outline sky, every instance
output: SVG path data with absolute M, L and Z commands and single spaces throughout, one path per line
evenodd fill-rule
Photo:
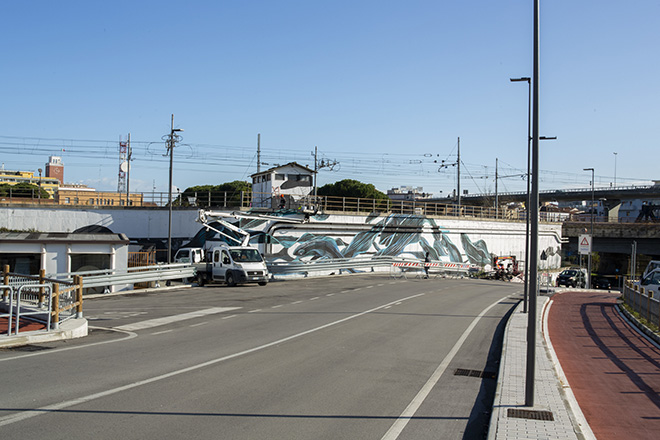
M 0 3 L 2 65 L 0 87 L 0 167 L 37 172 L 53 154 L 62 158 L 66 182 L 84 184 L 100 190 L 117 190 L 120 159 L 119 141 L 131 136 L 132 157 L 129 187 L 132 192 L 168 191 L 169 159 L 164 138 L 173 126 L 184 130 L 173 156 L 173 185 L 179 188 L 247 179 L 257 171 L 257 137 L 260 133 L 261 170 L 295 161 L 313 169 L 315 146 L 319 163 L 335 165 L 319 168 L 318 186 L 347 178 L 373 184 L 382 191 L 402 186 L 420 187 L 438 197 L 446 197 L 456 189 L 458 153 L 460 145 L 461 189 L 472 193 L 494 193 L 496 164 L 498 193 L 520 191 L 526 188 L 528 84 L 509 80 L 533 75 L 533 0 L 407 1 L 370 0 L 184 1 L 68 1 L 6 0 Z M 660 25 L 660 0 L 598 1 L 541 0 L 539 102 L 539 135 L 558 138 L 540 142 L 539 189 L 589 188 L 592 174 L 582 169 L 594 167 L 596 187 L 648 184 L 659 178 L 657 128 L 660 121 Z

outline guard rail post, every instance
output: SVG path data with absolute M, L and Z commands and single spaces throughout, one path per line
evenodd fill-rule
M 8 264 L 3 266 L 3 283 L 5 286 L 9 286 L 9 273 L 10 267 Z M 3 300 L 6 301 L 9 295 L 9 289 L 5 288 L 4 290 L 3 288 Z
M 39 298 L 38 302 L 38 306 L 40 309 L 43 305 L 44 301 L 45 290 L 43 286 L 45 283 L 45 273 L 46 275 L 45 269 L 40 269 L 39 272 L 39 285 L 41 286 L 39 289 L 38 298 Z
M 74 283 L 76 286 L 76 304 L 77 302 L 76 311 L 76 318 L 78 319 L 83 318 L 83 277 L 78 275 L 74 276 Z
M 57 329 L 59 326 L 59 283 L 54 283 L 53 288 L 51 293 L 52 297 L 52 309 L 51 314 L 53 317 L 52 325 L 53 329 Z

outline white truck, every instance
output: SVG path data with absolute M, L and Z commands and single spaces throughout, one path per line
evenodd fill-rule
M 205 261 L 204 250 L 201 248 L 191 248 L 188 247 L 184 248 L 180 248 L 176 253 L 174 257 L 174 263 L 201 263 Z
M 230 245 L 224 242 L 208 243 L 205 251 L 206 257 L 204 263 L 193 263 L 197 270 L 196 278 L 199 286 L 209 282 L 221 282 L 231 287 L 239 284 L 256 283 L 263 287 L 268 283 L 269 273 L 263 257 L 258 250 L 249 245 L 249 233 L 224 220 L 231 215 L 219 212 L 200 210 L 197 221 L 203 224 L 206 228 L 215 231 L 237 245 Z M 241 238 L 237 238 L 211 226 L 211 222 L 218 222 Z

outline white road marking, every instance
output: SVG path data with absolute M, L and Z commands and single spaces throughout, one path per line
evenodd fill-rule
M 0 362 L 8 361 L 12 360 L 21 359 L 28 357 L 38 356 L 50 354 L 57 353 L 64 351 L 74 350 L 101 345 L 125 341 L 134 338 L 138 336 L 136 333 L 123 331 L 110 328 L 101 327 L 93 326 L 89 326 L 90 329 L 98 329 L 111 331 L 115 331 L 127 334 L 127 336 L 123 338 L 114 340 L 92 343 L 88 344 L 62 348 L 32 353 L 11 357 L 0 359 Z
M 253 313 L 261 311 L 263 309 L 253 309 L 255 310 L 251 310 L 246 313 Z
M 274 309 L 282 307 L 282 305 L 276 305 L 274 306 L 270 307 L 273 309 Z
M 226 316 L 220 319 L 226 320 L 224 319 L 230 319 L 235 317 L 238 315 L 228 315 L 230 316 Z
M 188 367 L 121 386 L 96 393 L 30 410 L 23 411 L 0 418 L 0 427 L 18 422 L 51 412 L 60 410 L 126 391 L 145 385 L 164 380 L 180 375 L 185 374 L 213 365 L 272 347 L 337 325 L 382 309 L 395 303 L 391 302 L 314 328 L 255 347 Z M 418 294 L 395 301 L 401 302 L 424 296 L 424 294 Z
M 336 295 L 333 293 L 329 293 L 331 294 L 326 294 L 327 297 L 330 297 Z
M 159 332 L 155 332 L 150 335 L 157 335 L 169 333 L 174 331 L 171 329 L 168 330 L 161 331 Z
M 116 329 L 126 331 L 133 331 L 146 329 L 181 321 L 229 311 L 240 309 L 239 307 L 217 307 L 215 308 L 205 309 L 187 313 L 148 320 L 116 327 Z
M 304 301 L 296 301 L 290 304 L 292 304 L 293 305 L 302 303 Z
M 372 285 L 368 285 L 370 286 L 366 286 L 366 289 L 370 289 L 376 287 Z
M 309 301 L 313 301 L 319 299 L 319 297 L 314 297 L 309 299 L 311 300 Z
M 202 322 L 200 323 L 192 324 L 188 327 L 195 327 L 208 324 L 208 322 Z
M 396 440 L 438 381 L 479 321 L 488 311 L 503 300 L 498 300 L 487 307 L 474 319 L 455 344 L 425 384 L 392 426 L 382 438 L 381 440 Z

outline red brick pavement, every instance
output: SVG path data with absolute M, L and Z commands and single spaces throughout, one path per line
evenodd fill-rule
M 29 331 L 42 330 L 46 328 L 47 325 L 23 319 L 20 320 L 19 334 L 23 332 Z M 8 325 L 8 319 L 0 316 L 0 336 L 7 335 Z M 12 324 L 12 335 L 14 331 L 16 323 L 15 324 L 15 320 Z
M 548 316 L 548 329 L 550 338 L 562 368 L 581 409 L 598 440 L 619 439 L 660 439 L 660 350 L 637 332 L 617 312 L 614 305 L 619 294 L 604 292 L 566 292 L 555 295 Z

